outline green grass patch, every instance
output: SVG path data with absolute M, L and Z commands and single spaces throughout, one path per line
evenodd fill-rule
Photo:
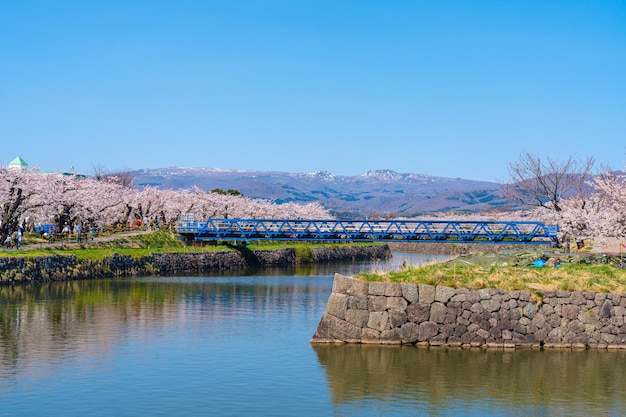
M 368 247 L 383 244 L 377 243 L 307 243 L 267 241 L 269 242 L 260 241 L 256 241 L 246 246 L 251 250 L 272 250 L 285 248 L 287 247 L 296 249 L 300 247 L 315 248 L 335 248 L 340 246 L 343 247 L 354 247 L 363 246 Z
M 127 235 L 123 234 L 110 236 L 105 239 L 97 239 L 93 242 L 89 241 L 78 242 L 74 240 L 50 243 L 42 240 L 37 242 L 31 241 L 30 247 L 17 250 L 13 249 L 0 251 L 0 257 L 34 257 L 60 255 L 73 255 L 80 260 L 102 260 L 115 254 L 126 255 L 136 258 L 147 256 L 152 253 L 167 252 L 186 252 L 229 251 L 234 250 L 232 246 L 212 244 L 188 246 L 178 238 L 178 234 L 172 231 L 161 230 L 152 232 L 133 235 Z M 312 259 L 311 249 L 317 247 L 336 247 L 338 244 L 278 242 L 256 242 L 245 247 L 250 250 L 276 250 L 286 248 L 294 248 L 299 259 L 305 260 Z M 371 244 L 341 244 L 345 246 L 371 246 Z

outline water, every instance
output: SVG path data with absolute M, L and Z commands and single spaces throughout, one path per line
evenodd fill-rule
M 358 270 L 390 266 L 366 263 L 267 270 L 253 270 L 229 276 L 153 277 L 135 279 L 95 280 L 0 288 L 0 416 L 199 416 L 345 416 L 494 415 L 519 416 L 624 415 L 626 410 L 626 351 L 583 351 L 485 350 L 308 344 L 326 306 L 334 271 L 348 274 Z

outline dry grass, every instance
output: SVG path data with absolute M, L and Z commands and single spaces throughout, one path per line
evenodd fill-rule
M 406 283 L 420 283 L 434 285 L 444 285 L 456 288 L 463 287 L 472 289 L 491 288 L 500 288 L 507 291 L 514 290 L 529 290 L 535 293 L 558 290 L 573 291 L 586 291 L 600 293 L 626 293 L 626 271 L 609 264 L 592 265 L 586 264 L 564 264 L 557 268 L 553 267 L 492 266 L 486 267 L 471 265 L 445 264 L 435 264 L 423 266 L 409 266 L 403 269 L 395 271 L 377 271 L 365 274 L 360 274 L 357 278 L 369 281 L 382 281 Z

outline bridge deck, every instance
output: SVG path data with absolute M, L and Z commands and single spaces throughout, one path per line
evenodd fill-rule
M 450 220 L 305 220 L 283 219 L 210 219 L 201 221 L 188 217 L 181 216 L 177 230 L 179 234 L 191 240 L 215 240 L 248 241 L 262 240 L 277 241 L 285 240 L 294 241 L 369 242 L 377 241 L 386 242 L 408 241 L 457 243 L 539 244 L 555 245 L 557 241 L 557 226 L 547 226 L 540 222 L 528 221 L 472 221 Z

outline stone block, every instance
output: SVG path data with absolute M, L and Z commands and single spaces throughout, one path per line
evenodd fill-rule
M 377 312 L 386 311 L 387 309 L 387 297 L 383 296 L 370 296 L 368 302 L 368 310 L 371 312 Z
M 490 290 L 491 289 L 486 288 L 478 290 L 479 295 L 481 300 L 490 300 L 491 298 L 491 294 Z
M 354 279 L 350 277 L 344 276 L 340 274 L 335 274 L 332 291 L 338 293 L 360 297 L 366 298 L 368 294 L 368 283 L 364 281 Z
M 455 326 L 451 324 L 445 324 L 439 327 L 439 333 L 444 335 L 447 337 L 448 337 L 454 334 Z
M 446 316 L 444 323 L 449 324 L 456 324 L 459 317 L 458 314 L 455 314 L 448 308 Z
M 366 327 L 362 329 L 361 338 L 361 343 L 367 344 L 368 343 L 377 343 L 378 345 L 381 333 L 379 331 Z
M 388 297 L 387 298 L 387 309 L 391 309 L 404 310 L 406 309 L 408 304 L 406 300 L 401 296 L 390 296 Z
M 469 310 L 473 313 L 481 313 L 484 309 L 481 303 L 479 302 L 473 303 Z
M 428 321 L 428 322 L 419 323 L 418 341 L 426 341 L 438 334 L 438 326 L 436 323 Z
M 395 328 L 393 329 L 385 330 L 381 332 L 380 339 L 380 341 L 384 344 L 401 344 L 402 339 L 401 338 L 400 332 L 400 328 Z
M 357 297 L 353 296 L 348 296 L 347 303 L 347 308 L 350 309 L 357 309 L 368 310 L 368 298 Z
M 446 344 L 447 342 L 447 338 L 446 336 L 442 334 L 438 334 L 428 340 L 430 345 L 433 346 L 442 346 Z
M 541 313 L 536 313 L 532 319 L 530 323 L 538 328 L 541 328 L 545 326 L 546 320 L 545 315 Z
M 456 290 L 453 288 L 445 286 L 437 286 L 435 292 L 435 301 L 446 304 L 445 303 L 456 294 Z
M 336 293 L 331 293 L 327 304 L 326 311 L 328 314 L 332 315 L 341 319 L 345 319 L 346 316 L 348 296 L 344 294 Z
M 531 319 L 534 317 L 538 310 L 536 304 L 532 303 L 528 303 L 523 309 L 523 315 L 528 318 Z
M 382 331 L 390 329 L 389 318 L 388 312 L 384 311 L 382 312 L 371 312 L 369 315 L 369 319 L 366 327 L 383 332 Z
M 455 327 L 453 334 L 453 336 L 460 337 L 467 333 L 467 326 L 463 325 L 460 324 Z
M 476 335 L 480 337 L 485 340 L 489 338 L 490 334 L 488 331 L 481 328 L 476 331 Z
M 499 302 L 493 299 L 489 299 L 491 300 L 481 300 L 480 304 L 486 311 L 493 312 L 500 310 L 501 306 L 501 302 Z
M 432 304 L 435 299 L 435 287 L 431 285 L 423 284 L 419 284 L 418 286 L 419 304 Z
M 358 327 L 362 328 L 366 326 L 369 320 L 369 310 L 353 309 L 347 309 L 345 320 L 349 323 L 353 324 Z
M 572 292 L 569 300 L 570 304 L 577 305 L 585 305 L 587 300 L 582 292 Z
M 547 336 L 545 340 L 546 343 L 555 343 L 553 344 L 559 343 L 563 340 L 562 339 L 563 334 L 561 329 L 557 327 L 550 331 Z
M 432 304 L 430 311 L 430 321 L 441 324 L 445 322 L 447 313 L 447 309 L 445 305 L 438 302 Z
M 388 309 L 388 314 L 390 326 L 393 328 L 402 326 L 402 325 L 407 323 L 407 314 L 405 310 L 391 309 L 389 311 Z
M 385 295 L 389 297 L 402 297 L 402 288 L 400 283 L 387 283 L 387 284 L 384 296 Z
M 449 300 L 453 302 L 457 302 L 461 303 L 467 301 L 467 297 L 466 293 L 462 293 L 462 294 L 457 293 L 457 294 L 453 296 L 453 297 Z
M 421 323 L 430 320 L 430 312 L 431 306 L 427 304 L 410 304 L 406 309 L 409 322 Z
M 418 301 L 418 288 L 416 284 L 401 284 L 402 294 L 402 296 L 406 299 L 408 303 L 417 303 Z
M 384 296 L 386 291 L 386 286 L 388 285 L 384 282 L 369 282 L 369 286 L 368 293 L 370 295 L 380 296 Z
M 312 342 L 316 342 L 339 341 L 349 343 L 359 343 L 361 339 L 361 329 L 358 327 L 334 316 L 328 314 L 324 314 L 313 337 Z
M 496 327 L 494 327 L 489 330 L 489 336 L 494 340 L 501 340 L 502 338 L 502 330 L 501 330 Z
M 600 310 L 600 317 L 605 318 L 609 318 L 613 316 L 613 311 L 612 309 L 613 305 L 611 300 L 607 299 L 603 302 L 601 309 Z
M 410 322 L 401 326 L 400 331 L 401 339 L 403 343 L 409 343 L 413 344 L 413 343 L 417 342 L 419 333 L 419 324 Z
M 570 331 L 576 333 L 581 333 L 585 331 L 585 324 L 576 319 L 574 319 L 568 323 L 567 328 Z
M 569 305 L 563 305 L 561 309 L 561 316 L 564 318 L 572 320 L 572 319 L 576 319 L 578 316 L 579 311 L 579 307 L 575 305 L 571 305 L 567 304 Z

